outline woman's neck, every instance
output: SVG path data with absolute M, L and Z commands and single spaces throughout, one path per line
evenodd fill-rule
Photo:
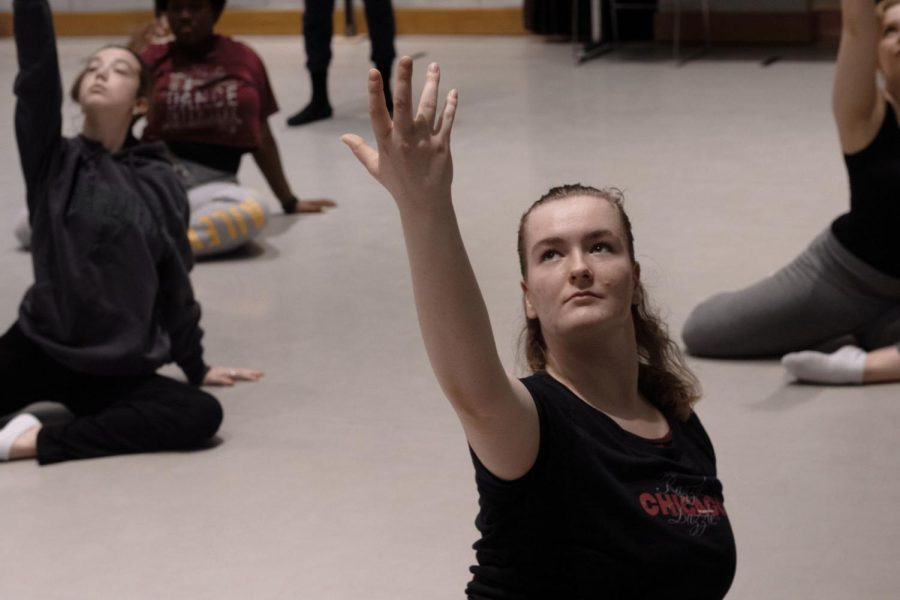
M 548 340 L 547 371 L 578 394 L 584 401 L 605 412 L 629 417 L 637 413 L 645 403 L 638 392 L 638 381 L 639 363 L 633 329 L 612 336 L 606 335 L 601 339 L 562 344 Z
M 82 135 L 86 138 L 98 142 L 110 153 L 114 153 L 122 148 L 126 140 L 131 122 L 129 115 L 122 119 L 114 118 L 108 115 L 104 118 L 100 118 L 96 116 L 85 115 L 85 121 L 82 131 Z
M 670 432 L 670 426 L 662 412 L 641 395 L 638 388 L 639 362 L 632 332 L 630 345 L 627 337 L 615 344 L 598 345 L 592 348 L 559 347 L 548 353 L 547 372 L 567 387 L 584 402 L 605 414 L 624 430 L 646 439 L 661 439 Z

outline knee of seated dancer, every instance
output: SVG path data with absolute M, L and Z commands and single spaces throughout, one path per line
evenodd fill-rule
M 221 404 L 215 397 L 203 391 L 193 400 L 194 410 L 197 414 L 197 419 L 199 432 L 203 440 L 211 438 L 218 430 L 222 422 L 224 414 Z
M 716 316 L 716 310 L 709 308 L 708 301 L 699 305 L 691 312 L 682 329 L 682 338 L 689 354 L 696 356 L 719 356 L 729 354 L 728 345 L 733 341 L 727 334 L 727 328 Z
M 220 402 L 213 396 L 201 390 L 192 390 L 193 394 L 189 398 L 185 397 L 177 408 L 180 415 L 180 432 L 178 446 L 190 447 L 200 445 L 207 441 L 215 435 L 219 428 L 223 419 L 223 412 Z
M 687 318 L 682 331 L 682 338 L 689 354 L 696 356 L 715 358 L 749 358 L 783 354 L 794 348 L 794 341 L 810 336 L 784 315 L 760 306 L 740 293 L 728 292 L 715 295 L 696 306 Z

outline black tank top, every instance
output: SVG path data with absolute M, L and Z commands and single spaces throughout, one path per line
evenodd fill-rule
M 470 600 L 575 600 L 604 598 L 627 599 L 665 598 L 719 600 L 727 593 L 734 575 L 736 562 L 733 533 L 723 504 L 722 487 L 716 476 L 715 457 L 712 446 L 696 414 L 684 423 L 670 417 L 671 439 L 665 444 L 631 435 L 603 413 L 586 404 L 562 384 L 544 372 L 522 380 L 531 393 L 540 416 L 540 450 L 534 466 L 525 476 L 509 483 L 495 478 L 474 455 L 480 510 L 476 524 L 483 537 L 474 545 L 478 564 L 470 569 L 474 576 L 466 591 Z
M 900 129 L 894 109 L 888 101 L 886 105 L 884 121 L 873 141 L 861 151 L 844 156 L 850 183 L 850 211 L 837 218 L 832 225 L 833 234 L 847 250 L 874 268 L 889 276 L 900 278 Z

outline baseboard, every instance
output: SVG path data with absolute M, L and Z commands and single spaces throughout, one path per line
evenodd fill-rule
M 816 27 L 818 20 L 816 13 L 737 13 L 715 12 L 710 15 L 710 36 L 713 43 L 809 43 L 816 40 Z M 687 42 L 698 42 L 704 40 L 704 30 L 701 12 L 686 12 L 681 14 L 681 39 Z M 654 20 L 654 32 L 656 40 L 671 41 L 673 37 L 674 15 L 670 13 L 656 13 Z
M 409 9 L 397 8 L 395 14 L 398 34 L 450 34 L 513 35 L 525 34 L 521 8 L 476 9 Z M 56 12 L 53 17 L 57 36 L 127 36 L 152 18 L 150 11 L 119 11 L 115 12 Z M 303 11 L 267 11 L 232 9 L 225 10 L 217 29 L 222 33 L 232 35 L 300 35 Z M 0 37 L 12 36 L 12 14 L 0 12 Z M 335 33 L 344 34 L 344 12 L 338 9 L 334 14 Z M 359 9 L 353 12 L 359 33 L 366 32 L 364 13 Z

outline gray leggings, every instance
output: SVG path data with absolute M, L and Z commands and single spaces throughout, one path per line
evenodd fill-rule
M 792 262 L 774 274 L 742 290 L 718 294 L 698 305 L 689 316 L 682 334 L 688 353 L 698 356 L 726 358 L 746 358 L 779 355 L 794 351 L 824 347 L 842 338 L 868 350 L 894 345 L 900 350 L 900 280 L 883 274 L 869 266 L 846 250 L 834 236 L 829 228 L 821 234 Z

